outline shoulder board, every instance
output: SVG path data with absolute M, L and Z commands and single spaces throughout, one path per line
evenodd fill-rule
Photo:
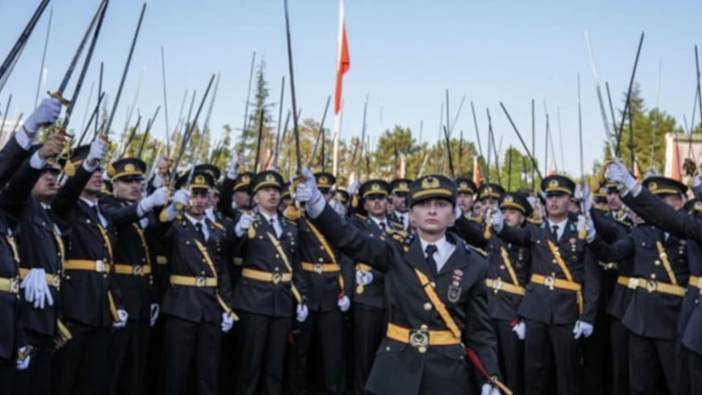
M 482 256 L 483 257 L 487 257 L 488 253 L 485 250 L 478 248 L 466 243 L 466 250 L 469 251 L 473 251 Z
M 215 221 L 211 221 L 211 224 L 216 228 L 222 231 L 226 230 L 225 229 L 224 226 L 220 223 Z
M 297 222 L 291 219 L 284 216 L 282 218 L 284 223 L 291 226 L 296 226 L 297 224 Z
M 630 222 L 625 220 L 619 219 L 617 219 L 616 222 L 628 228 L 631 228 L 633 225 L 634 224 Z
M 483 222 L 482 218 L 478 217 L 468 217 L 469 220 L 479 224 L 482 224 Z
M 358 213 L 356 213 L 354 214 L 354 218 L 355 218 L 362 221 L 366 219 L 367 217 L 364 216 Z

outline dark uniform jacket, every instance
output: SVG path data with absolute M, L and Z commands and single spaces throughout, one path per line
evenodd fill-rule
M 626 196 L 625 202 L 646 220 L 662 229 L 666 230 L 678 237 L 688 239 L 687 248 L 690 276 L 702 277 L 702 219 L 697 216 L 688 215 L 676 211 L 643 188 L 641 192 L 637 197 Z M 702 310 L 700 303 L 702 298 L 701 283 L 696 286 L 689 285 L 681 306 L 678 322 L 678 337 L 682 339 L 683 345 L 698 354 L 702 354 Z
M 161 242 L 167 255 L 166 282 L 171 275 L 199 278 L 217 278 L 217 287 L 170 285 L 166 287 L 161 306 L 161 312 L 184 320 L 199 323 L 221 323 L 224 308 L 219 301 L 218 295 L 229 309 L 232 305 L 232 295 L 229 275 L 222 259 L 228 249 L 232 248 L 234 241 L 231 229 L 227 229 L 207 219 L 204 220 L 210 235 L 205 242 L 197 229 L 183 214 L 171 222 L 154 224 L 154 236 Z M 205 248 L 206 254 L 197 247 L 196 239 Z
M 339 266 L 340 272 L 332 272 L 310 271 L 303 269 L 300 275 L 306 277 L 307 290 L 306 303 L 310 311 L 321 312 L 333 311 L 338 309 L 338 299 L 343 295 L 351 296 L 352 278 L 352 266 L 341 262 L 349 259 L 337 253 L 321 233 L 317 235 L 308 219 L 304 215 L 296 221 L 298 232 L 298 254 L 301 264 L 327 264 L 334 262 Z
M 581 284 L 583 302 L 582 315 L 579 311 L 577 292 L 571 290 L 555 288 L 551 290 L 547 286 L 536 284 L 530 281 L 526 288 L 526 292 L 519 309 L 519 315 L 546 324 L 565 325 L 581 320 L 594 325 L 599 293 L 599 281 L 595 258 L 585 241 L 579 238 L 576 222 L 568 219 L 560 239 L 554 243 L 572 276 L 574 282 Z M 548 222 L 538 225 L 528 224 L 521 228 L 512 228 L 504 226 L 498 237 L 510 243 L 530 247 L 531 257 L 531 273 L 546 276 L 553 276 L 558 279 L 566 280 L 566 275 L 560 268 L 548 245 L 551 235 Z
M 294 223 L 278 213 L 277 217 L 282 229 L 281 237 L 277 239 L 275 230 L 262 214 L 256 213 L 254 221 L 246 234 L 238 240 L 238 246 L 243 262 L 243 270 L 250 269 L 268 273 L 290 273 L 284 260 L 292 267 L 293 277 L 292 281 L 303 300 L 307 291 L 305 277 L 301 275 L 301 269 L 299 257 L 298 229 Z M 234 291 L 234 305 L 235 309 L 257 314 L 275 317 L 292 317 L 297 301 L 293 295 L 293 291 L 290 282 L 268 282 L 251 279 L 242 276 L 236 285 Z M 279 245 L 278 249 L 272 242 L 270 236 L 274 237 Z
M 447 326 L 431 304 L 414 270 L 422 271 L 436 285 L 434 289 L 461 331 L 463 344 L 476 351 L 488 373 L 497 375 L 496 339 L 487 313 L 485 279 L 487 267 L 484 259 L 471 251 L 467 245 L 455 235 L 447 233 L 447 240 L 456 245 L 455 251 L 434 279 L 431 274 L 418 237 L 405 244 L 391 238 L 374 236 L 357 229 L 327 206 L 321 215 L 313 221 L 320 231 L 344 253 L 356 261 L 363 261 L 384 272 L 388 298 L 388 314 L 389 322 L 406 328 L 417 329 L 425 325 L 431 330 L 445 330 Z M 432 346 L 423 352 L 409 344 L 385 338 L 380 345 L 367 386 L 369 392 L 381 394 L 466 394 L 468 378 L 468 368 L 462 345 Z
M 114 247 L 114 263 L 131 266 L 133 274 L 114 274 L 113 279 L 119 286 L 122 293 L 124 307 L 128 314 L 130 320 L 139 321 L 146 321 L 150 319 L 150 304 L 157 302 L 158 292 L 153 292 L 154 279 L 153 275 L 144 275 L 144 268 L 148 268 L 153 274 L 155 269 L 155 257 L 151 247 L 154 243 L 151 230 L 142 228 L 136 209 L 138 205 L 107 195 L 100 200 L 100 207 L 112 220 L 117 232 L 117 238 Z M 153 224 L 155 219 L 153 216 L 147 216 L 149 223 Z
M 621 261 L 613 262 L 598 262 L 598 267 L 600 271 L 601 284 L 600 305 L 603 306 L 608 314 L 622 321 L 625 312 L 629 304 L 633 291 L 626 286 L 616 282 L 619 277 L 626 278 L 630 278 L 633 274 L 633 262 L 630 257 Z M 597 233 L 600 236 L 608 243 L 613 243 L 620 239 L 624 238 L 631 231 L 633 224 L 620 220 L 615 213 L 608 211 L 604 211 L 592 208 L 591 213 L 591 217 Z
M 105 265 L 112 265 L 116 234 L 109 215 L 103 210 L 99 211 L 108 223 L 106 227 L 102 225 L 95 209 L 79 198 L 80 194 L 92 175 L 81 166 L 77 167 L 75 176 L 69 177 L 51 204 L 56 219 L 62 230 L 68 229 L 63 236 L 66 249 L 66 260 L 76 260 L 99 261 Z M 61 286 L 61 303 L 64 316 L 87 326 L 100 327 L 110 326 L 116 318 L 116 309 L 123 308 L 121 291 L 113 279 L 113 273 L 82 270 L 64 270 Z
M 665 239 L 664 231 L 649 224 L 642 224 L 634 227 L 626 237 L 608 245 L 598 236 L 592 244 L 593 248 L 599 259 L 607 261 L 620 261 L 633 257 L 633 277 L 671 283 L 657 248 L 657 241 L 662 244 L 668 257 L 678 284 L 687 284 L 689 273 L 687 258 L 687 242 L 672 235 Z M 631 331 L 640 336 L 662 339 L 676 339 L 676 325 L 681 306 L 682 298 L 677 296 L 656 292 L 651 292 L 644 288 L 636 288 L 623 318 L 623 324 Z

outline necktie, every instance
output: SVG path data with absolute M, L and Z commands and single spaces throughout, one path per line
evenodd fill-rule
M 382 231 L 385 232 L 386 230 L 386 226 L 385 222 L 380 222 L 379 224 Z
M 433 256 L 437 251 L 437 247 L 433 244 L 429 244 L 425 249 L 427 264 L 429 266 L 432 276 L 435 277 L 437 273 L 437 264 Z
M 558 232 L 559 226 L 557 225 L 552 225 L 552 229 L 551 236 L 553 241 L 556 242 L 558 241 Z
M 198 222 L 195 225 L 196 229 L 198 232 L 200 240 L 204 242 L 206 239 L 203 229 L 202 223 Z
M 271 225 L 274 230 L 277 237 L 280 237 L 280 234 L 276 226 L 276 223 L 275 218 L 271 218 L 269 221 Z

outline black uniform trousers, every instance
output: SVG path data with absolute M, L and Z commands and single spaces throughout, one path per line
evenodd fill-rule
M 641 336 L 631 333 L 629 339 L 629 373 L 631 394 L 655 394 L 662 381 L 667 389 L 668 393 L 675 394 L 674 388 L 676 363 L 675 340 L 655 339 Z
M 379 346 L 385 335 L 386 325 L 386 310 L 380 309 L 357 303 L 352 305 L 353 309 L 354 379 L 354 394 L 364 394 L 367 381 Z
M 144 377 L 149 341 L 149 323 L 144 321 L 128 321 L 127 325 L 123 328 L 115 331 L 111 334 L 110 343 L 110 351 L 109 355 L 111 366 L 110 370 L 112 377 L 110 388 L 110 394 L 115 395 L 127 394 L 138 395 L 144 393 Z
M 598 311 L 595 319 L 594 328 L 596 328 L 590 336 L 582 339 L 583 369 L 583 393 L 588 394 L 596 393 L 605 394 L 612 388 L 612 373 L 610 328 L 610 317 L 603 311 Z
M 524 373 L 524 342 L 518 338 L 515 332 L 513 331 L 509 321 L 496 319 L 492 319 L 493 326 L 497 337 L 498 351 L 500 370 L 503 375 L 503 382 L 512 390 L 513 394 L 518 395 L 523 394 Z
M 238 321 L 228 333 L 222 333 L 222 353 L 220 359 L 219 391 L 220 395 L 228 395 L 232 394 L 235 383 L 235 377 L 234 372 L 238 372 L 238 361 L 240 358 L 240 354 L 238 350 L 238 344 L 237 340 L 239 336 L 239 324 Z
M 573 324 L 559 325 L 549 325 L 531 320 L 526 320 L 525 359 L 525 393 L 529 395 L 535 395 L 551 393 L 554 387 L 559 395 L 580 394 L 580 354 L 578 348 L 578 344 L 573 335 Z
M 194 322 L 171 316 L 165 316 L 164 356 L 163 365 L 165 394 L 174 395 L 195 393 L 201 395 L 217 395 L 218 373 L 221 339 L 221 327 L 219 323 L 203 322 Z
M 50 393 L 52 363 L 54 352 L 54 346 L 53 339 L 49 336 L 37 334 L 30 330 L 25 329 L 25 337 L 27 341 L 33 348 L 29 367 L 25 370 L 17 371 L 16 385 L 14 393 L 18 395 L 42 395 Z
M 630 332 L 622 323 L 618 318 L 611 317 L 609 331 L 610 329 L 612 374 L 612 394 L 629 394 L 629 338 Z
M 15 393 L 16 369 L 15 361 L 4 361 L 0 360 L 0 394 L 10 394 Z
M 228 372 L 224 374 L 236 374 L 236 387 L 232 393 L 239 395 L 268 394 L 274 395 L 282 393 L 282 385 L 286 351 L 288 344 L 288 337 L 292 328 L 292 317 L 274 317 L 241 311 L 237 313 L 240 319 L 236 324 L 238 328 L 238 344 L 237 348 L 240 354 L 237 372 Z
M 310 312 L 305 322 L 299 324 L 300 333 L 294 337 L 289 356 L 290 394 L 307 394 L 307 366 L 315 366 L 321 368 L 325 389 L 324 394 L 343 394 L 345 390 L 344 345 L 344 321 L 342 312 L 338 310 L 324 312 Z M 313 339 L 320 339 L 321 363 L 308 363 L 311 348 Z
M 57 395 L 104 394 L 108 393 L 110 378 L 108 357 L 110 332 L 117 329 L 109 327 L 90 327 L 67 319 L 66 324 L 73 338 L 54 354 L 54 359 L 52 363 L 52 392 Z
M 698 394 L 702 393 L 702 355 L 696 353 L 691 351 L 686 351 L 687 363 L 690 378 L 689 385 L 689 392 L 692 394 Z

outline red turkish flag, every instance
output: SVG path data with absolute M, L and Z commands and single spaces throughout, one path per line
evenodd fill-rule
M 338 115 L 341 109 L 342 94 L 343 86 L 343 76 L 350 68 L 350 58 L 345 24 L 344 11 L 344 0 L 340 0 L 339 29 L 339 33 L 338 37 L 339 43 L 339 48 L 337 64 L 334 110 L 336 115 Z

